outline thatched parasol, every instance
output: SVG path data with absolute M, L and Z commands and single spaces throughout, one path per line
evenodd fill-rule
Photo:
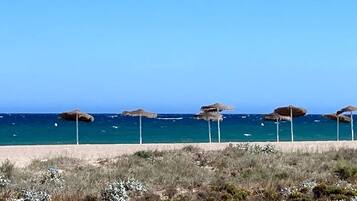
M 276 122 L 277 130 L 277 142 L 279 142 L 279 129 L 280 121 L 291 121 L 292 118 L 288 116 L 283 116 L 276 113 L 272 113 L 264 116 L 264 120 L 268 121 L 272 121 Z
M 202 111 L 206 111 L 207 112 L 212 111 L 216 111 L 221 112 L 225 110 L 231 110 L 235 109 L 231 106 L 226 105 L 221 103 L 216 103 L 214 104 L 203 106 L 201 108 Z
M 337 111 L 336 115 L 337 113 L 338 115 L 341 114 L 348 112 L 350 112 L 351 122 L 351 131 L 352 141 L 354 141 L 354 132 L 353 117 L 353 112 L 356 111 L 357 111 L 357 107 L 353 106 L 347 106 L 347 107 L 340 109 L 342 110 Z
M 357 107 L 353 106 L 348 106 L 344 108 L 343 108 L 337 112 L 337 114 L 341 114 L 347 112 L 352 112 L 357 111 Z
M 276 108 L 274 112 L 280 115 L 285 116 L 290 116 L 291 118 L 291 141 L 294 141 L 294 135 L 293 118 L 296 117 L 305 116 L 307 112 L 305 109 L 297 107 L 290 105 L 291 106 L 283 107 Z
M 341 115 L 335 114 L 326 114 L 328 115 L 323 115 L 323 117 L 333 120 L 337 121 L 337 141 L 339 141 L 340 131 L 340 127 L 339 129 L 340 125 L 339 127 L 340 122 L 345 123 L 349 123 L 351 122 L 351 118 L 347 116 L 343 115 L 339 114 Z
M 269 114 L 265 116 L 264 115 L 264 120 L 271 121 L 290 121 L 291 119 L 291 117 L 287 116 L 280 115 L 276 113 L 273 113 Z
M 74 111 L 64 112 L 59 115 L 61 119 L 69 121 L 76 121 L 76 143 L 78 146 L 79 142 L 79 121 L 85 122 L 87 123 L 92 122 L 94 121 L 94 117 L 86 113 L 80 112 L 80 110 L 72 110 Z
M 223 116 L 220 113 L 216 112 L 201 112 L 195 115 L 197 119 L 204 120 L 208 122 L 208 131 L 209 143 L 212 143 L 211 131 L 211 127 L 210 122 L 213 121 L 219 121 L 223 120 Z
M 217 103 L 213 104 L 204 106 L 201 107 L 201 111 L 208 112 L 221 112 L 225 110 L 231 110 L 235 109 L 231 106 L 226 105 L 221 103 Z M 221 138 L 220 121 L 222 120 L 218 120 L 217 122 L 218 138 L 218 139 L 219 144 L 221 142 Z
M 137 109 L 139 110 L 129 111 L 124 111 L 121 115 L 135 117 L 139 117 L 139 143 L 141 144 L 143 143 L 142 138 L 142 117 L 151 118 L 156 118 L 157 116 L 157 114 L 155 113 L 145 111 L 142 109 Z
M 326 114 L 328 115 L 324 115 L 322 116 L 331 120 L 335 120 L 340 122 L 343 123 L 349 123 L 351 122 L 351 118 L 347 116 L 343 115 L 331 114 Z

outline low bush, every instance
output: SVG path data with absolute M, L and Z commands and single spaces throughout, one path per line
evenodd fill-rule
M 357 167 L 350 164 L 345 161 L 341 162 L 340 161 L 337 165 L 335 172 L 337 174 L 340 179 L 345 180 L 350 179 L 356 177 L 357 173 Z
M 121 180 L 114 182 L 110 184 L 104 189 L 102 193 L 102 197 L 103 201 L 127 201 L 130 199 L 130 195 L 142 195 L 142 193 L 146 192 L 146 189 L 142 183 L 134 179 L 130 178 L 127 180 Z
M 12 175 L 13 177 L 14 168 L 14 164 L 9 161 L 10 160 L 5 160 L 5 161 L 1 163 L 0 168 L 0 175 L 2 175 L 8 179 L 11 179 Z

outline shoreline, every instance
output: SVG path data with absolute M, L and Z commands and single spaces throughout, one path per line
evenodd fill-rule
M 18 167 L 24 167 L 30 164 L 32 160 L 38 159 L 39 160 L 44 160 L 59 157 L 67 157 L 76 158 L 89 161 L 94 163 L 100 159 L 107 158 L 111 158 L 122 155 L 129 155 L 139 151 L 165 151 L 182 149 L 187 146 L 193 146 L 207 151 L 222 150 L 232 145 L 241 144 L 262 145 L 260 146 L 272 145 L 282 152 L 324 152 L 332 150 L 347 149 L 357 149 L 357 141 L 298 141 L 296 142 L 236 142 L 214 143 L 175 143 L 141 144 L 143 145 L 135 144 L 94 144 L 72 145 L 22 145 L 0 146 L 0 163 L 8 159 Z

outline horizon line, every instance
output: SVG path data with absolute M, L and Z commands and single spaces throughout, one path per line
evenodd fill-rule
M 60 114 L 63 112 L 0 112 L 0 114 Z M 268 113 L 234 113 L 226 112 L 221 114 L 226 115 L 259 115 L 270 114 Z M 197 114 L 197 112 L 195 113 L 157 113 L 155 114 L 164 115 L 172 115 L 170 114 L 179 115 L 188 115 Z M 117 115 L 121 115 L 121 113 L 100 112 L 87 112 L 85 113 L 92 114 L 104 114 L 113 115 L 113 114 Z M 318 115 L 331 114 L 335 114 L 333 113 L 307 113 L 306 116 L 311 115 Z

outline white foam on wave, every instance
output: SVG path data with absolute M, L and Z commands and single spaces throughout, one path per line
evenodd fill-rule
M 117 129 L 118 129 L 118 126 L 113 125 L 112 128 Z
M 163 118 L 158 118 L 156 119 L 163 120 L 182 120 L 183 118 L 184 117 L 171 118 L 167 118 L 161 117 Z
M 244 134 L 243 135 L 247 137 L 252 136 L 252 134 L 246 133 Z

